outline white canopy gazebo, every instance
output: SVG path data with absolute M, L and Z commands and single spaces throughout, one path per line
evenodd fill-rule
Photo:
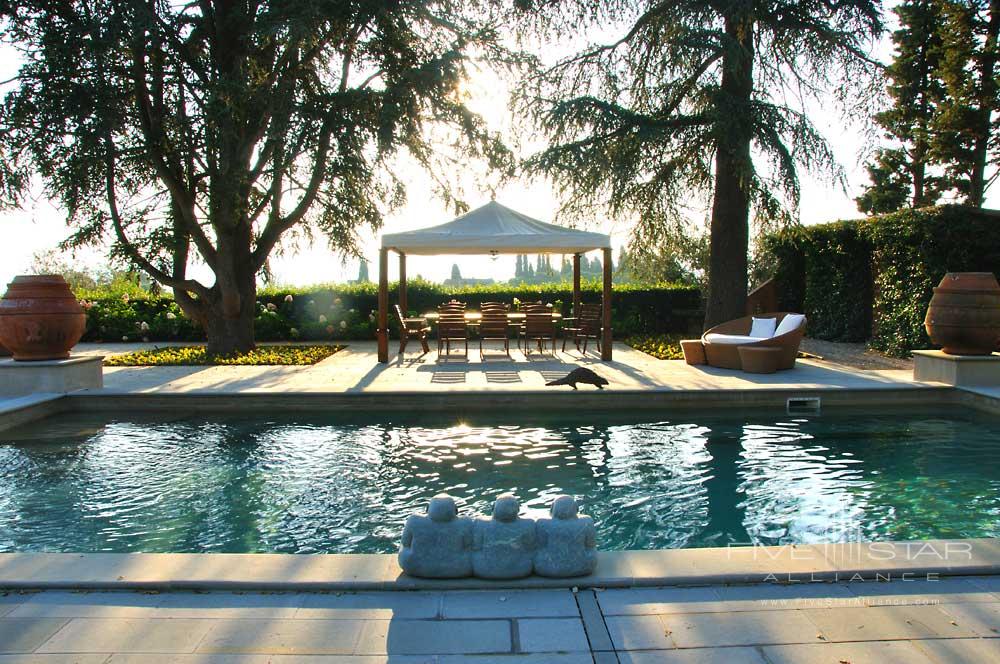
M 407 311 L 406 255 L 433 255 L 566 254 L 573 254 L 573 312 L 578 313 L 580 304 L 580 255 L 599 248 L 603 253 L 603 309 L 602 360 L 611 360 L 611 243 L 608 235 L 567 228 L 542 222 L 492 201 L 445 224 L 412 231 L 383 235 L 379 254 L 378 341 L 378 360 L 383 363 L 388 363 L 388 251 L 395 251 L 399 256 L 399 303 L 403 312 Z

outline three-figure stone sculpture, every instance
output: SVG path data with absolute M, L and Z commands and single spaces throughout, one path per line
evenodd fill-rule
M 466 517 L 458 517 L 456 503 L 450 496 L 442 494 L 431 499 L 426 515 L 414 515 L 408 518 L 404 527 L 398 560 L 403 571 L 410 576 L 430 578 L 459 578 L 469 576 L 491 579 L 511 579 L 525 577 L 533 572 L 541 576 L 561 578 L 591 574 L 596 566 L 596 533 L 593 521 L 590 517 L 578 514 L 577 502 L 570 496 L 558 496 L 552 504 L 549 518 L 534 520 L 519 516 L 520 504 L 513 494 L 503 494 L 494 502 L 492 517 L 473 520 Z

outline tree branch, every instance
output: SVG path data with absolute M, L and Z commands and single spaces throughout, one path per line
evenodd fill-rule
M 273 215 L 269 221 L 258 239 L 256 248 L 253 253 L 255 271 L 260 269 L 263 265 L 271 251 L 284 232 L 300 221 L 316 199 L 325 176 L 332 132 L 334 124 L 332 112 L 326 118 L 320 132 L 319 142 L 314 159 L 314 164 L 310 179 L 305 192 L 296 207 L 287 215 L 283 217 Z
M 110 137 L 107 137 L 106 175 L 106 195 L 111 219 L 119 243 L 131 259 L 141 268 L 162 284 L 195 293 L 202 297 L 207 297 L 209 293 L 208 289 L 197 281 L 183 278 L 178 279 L 158 268 L 154 264 L 141 254 L 128 237 L 117 204 L 115 174 L 115 161 L 113 144 Z

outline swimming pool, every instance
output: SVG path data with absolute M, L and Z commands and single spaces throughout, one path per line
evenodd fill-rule
M 464 513 L 485 513 L 497 492 L 512 491 L 521 498 L 524 511 L 537 517 L 560 492 L 574 494 L 597 522 L 601 550 L 721 546 L 731 543 L 771 544 L 1000 536 L 1000 418 L 955 408 L 947 412 L 829 413 L 810 418 L 757 412 L 753 417 L 694 414 L 658 419 L 647 411 L 606 416 L 543 417 L 443 419 L 439 416 L 349 419 L 338 415 L 168 417 L 163 413 L 137 413 L 108 420 L 106 415 L 69 414 L 0 432 L 0 551 L 147 552 L 395 552 L 402 521 L 438 491 L 458 496 Z

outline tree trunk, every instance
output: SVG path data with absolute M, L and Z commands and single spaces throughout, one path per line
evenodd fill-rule
M 747 16 L 727 16 L 725 27 L 727 36 L 741 47 L 728 49 L 723 59 L 723 71 L 720 94 L 719 120 L 716 126 L 715 186 L 710 231 L 709 282 L 705 324 L 706 328 L 744 315 L 747 295 L 750 192 L 753 170 L 751 154 L 752 122 L 750 108 L 753 89 L 753 22 Z
M 967 204 L 976 207 L 982 207 L 985 198 L 986 182 L 986 170 L 989 157 L 989 149 L 992 125 L 992 115 L 997 102 L 997 85 L 995 68 L 997 60 L 998 40 L 1000 36 L 1000 0 L 991 0 L 990 5 L 990 16 L 979 64 L 979 81 L 977 119 L 972 159 L 972 171 L 970 175 L 970 186 Z
M 915 155 L 911 168 L 913 192 L 912 208 L 919 208 L 925 206 L 925 174 L 926 170 L 925 161 L 919 160 Z M 925 154 L 925 151 L 921 151 L 918 146 L 914 151 L 914 155 L 920 154 Z
M 256 313 L 256 275 L 252 263 L 250 225 L 242 220 L 235 224 L 230 232 L 217 232 L 217 263 L 215 267 L 216 283 L 211 290 L 211 297 L 207 303 L 205 321 L 205 328 L 208 339 L 207 351 L 209 355 L 228 355 L 247 352 L 255 348 L 254 321 Z
M 255 315 L 254 306 L 242 307 L 237 316 L 227 316 L 220 310 L 210 307 L 206 320 L 205 328 L 208 340 L 207 347 L 207 354 L 215 356 L 226 356 L 247 352 L 255 348 L 254 327 L 254 321 Z M 255 303 L 255 289 L 244 294 L 248 302 Z

